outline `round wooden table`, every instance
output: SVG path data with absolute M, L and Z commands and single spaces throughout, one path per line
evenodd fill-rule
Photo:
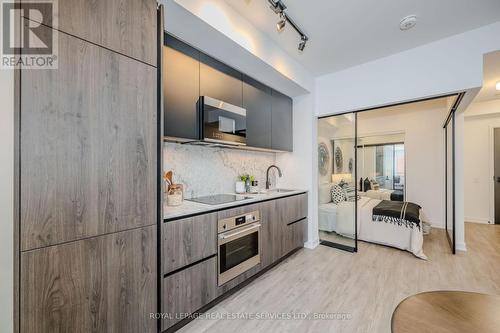
M 432 292 L 426 292 L 414 295 L 407 298 L 398 305 L 393 313 L 391 327 L 393 333 L 447 333 L 456 332 L 465 333 L 469 332 L 474 333 L 481 333 L 500 332 L 500 297 L 478 293 L 457 291 L 436 291 Z

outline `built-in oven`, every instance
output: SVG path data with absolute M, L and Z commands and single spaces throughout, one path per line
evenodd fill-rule
M 246 109 L 216 99 L 208 96 L 201 96 L 199 103 L 201 107 L 200 114 L 201 112 L 201 137 L 203 141 L 208 142 L 236 145 L 246 145 Z
M 260 264 L 261 260 L 261 233 L 260 214 L 258 210 L 248 213 L 228 218 L 218 221 L 218 285 L 220 286 L 233 279 L 248 270 Z

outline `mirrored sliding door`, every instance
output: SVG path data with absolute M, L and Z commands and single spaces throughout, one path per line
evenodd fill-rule
M 319 236 L 321 244 L 334 247 L 353 252 L 357 251 L 357 228 L 356 223 L 357 215 L 357 189 L 356 184 L 357 174 L 356 159 L 356 113 L 350 113 L 334 116 L 326 117 L 318 119 L 318 185 L 319 190 L 318 197 L 318 214 Z

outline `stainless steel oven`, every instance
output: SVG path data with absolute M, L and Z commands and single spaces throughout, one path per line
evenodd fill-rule
M 201 137 L 202 141 L 235 145 L 246 145 L 246 109 L 216 99 L 208 96 L 200 96 L 201 114 Z
M 232 217 L 218 221 L 218 285 L 220 286 L 261 263 L 261 233 L 260 214 L 258 210 L 253 212 Z

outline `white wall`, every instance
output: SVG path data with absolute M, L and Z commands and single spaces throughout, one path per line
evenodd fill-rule
M 486 223 L 490 221 L 493 223 L 493 213 L 494 205 L 491 203 L 494 196 L 492 177 L 493 158 L 493 128 L 500 128 L 500 100 L 494 100 L 488 102 L 472 103 L 467 110 L 465 114 L 464 143 L 464 175 L 465 197 L 465 220 L 469 222 Z
M 14 288 L 13 284 L 14 260 L 14 244 L 13 246 L 14 232 L 14 193 L 13 195 L 14 184 L 14 78 L 12 70 L 0 69 L 0 99 L 2 103 L 0 110 L 0 205 L 0 219 L 1 223 L 0 240 L 0 310 L 0 332 L 13 332 L 13 294 Z
M 325 115 L 397 103 L 403 101 L 413 100 L 476 88 L 482 85 L 483 73 L 482 69 L 483 61 L 483 54 L 500 49 L 500 22 L 431 43 L 393 55 L 317 78 L 316 85 L 316 115 Z

